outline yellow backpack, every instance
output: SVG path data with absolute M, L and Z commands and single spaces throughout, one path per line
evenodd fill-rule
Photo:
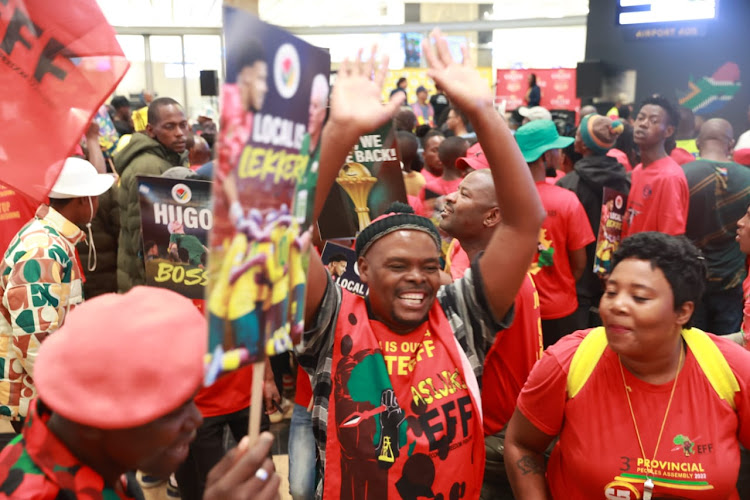
M 699 328 L 682 329 L 683 338 L 694 355 L 699 365 L 713 388 L 720 398 L 724 400 L 735 410 L 735 395 L 740 389 L 736 378 L 724 356 L 710 337 Z M 607 340 L 604 327 L 596 327 L 581 342 L 572 359 L 567 379 L 567 389 L 568 397 L 572 399 L 576 396 L 586 383 L 607 346 Z

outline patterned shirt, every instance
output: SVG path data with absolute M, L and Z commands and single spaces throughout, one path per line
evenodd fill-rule
M 462 278 L 439 288 L 437 299 L 445 314 L 452 330 L 460 346 L 464 351 L 477 378 L 480 382 L 486 353 L 493 344 L 497 332 L 508 327 L 512 323 L 514 314 L 512 306 L 501 322 L 495 319 L 487 302 L 482 279 L 478 267 L 479 259 L 475 259 L 471 267 Z M 312 415 L 313 430 L 322 464 L 325 468 L 325 454 L 329 399 L 332 388 L 331 371 L 335 331 L 339 311 L 342 301 L 342 289 L 333 283 L 329 275 L 326 291 L 314 323 L 310 329 L 304 333 L 298 358 L 300 365 L 311 375 L 314 403 Z M 319 493 L 323 490 L 319 485 L 318 489 Z
M 0 454 L 0 499 L 10 498 L 27 500 L 60 499 L 115 500 L 130 500 L 131 496 L 126 495 L 123 483 L 115 489 L 105 485 L 102 477 L 92 469 L 79 461 L 47 427 L 52 412 L 38 400 L 32 406 L 21 436 L 16 437 Z
M 689 207 L 685 235 L 694 242 L 703 253 L 707 266 L 707 292 L 711 293 L 740 287 L 745 277 L 745 256 L 735 240 L 738 220 L 744 215 L 750 201 L 750 168 L 731 162 L 721 162 L 702 159 L 683 165 L 690 191 Z
M 48 205 L 41 205 L 37 210 L 35 218 L 25 225 L 11 242 L 0 264 L 0 346 L 0 415 L 16 420 L 27 414 L 30 401 L 36 396 L 33 380 L 33 366 L 42 341 L 63 324 L 65 317 L 75 306 L 83 301 L 82 286 L 82 274 L 75 251 L 75 245 L 85 239 L 85 233 Z

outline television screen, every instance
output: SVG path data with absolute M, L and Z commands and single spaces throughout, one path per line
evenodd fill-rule
M 421 67 L 421 43 L 424 36 L 420 33 L 402 33 L 402 42 L 405 56 L 404 59 L 404 67 Z
M 704 20 L 711 20 L 716 18 L 718 0 L 618 0 L 618 25 L 629 25 Z

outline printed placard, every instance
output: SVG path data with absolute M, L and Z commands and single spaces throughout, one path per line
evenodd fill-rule
M 365 297 L 368 293 L 369 287 L 361 281 L 358 270 L 356 253 L 353 249 L 327 241 L 320 258 L 326 267 L 334 282 L 343 289 L 360 296 Z
M 218 374 L 291 349 L 293 342 L 291 335 L 301 336 L 310 235 L 308 220 L 311 209 L 297 200 L 313 203 L 320 141 L 329 90 L 330 57 L 327 51 L 315 47 L 241 10 L 224 7 L 227 79 L 221 90 L 222 105 L 213 191 L 215 225 L 210 236 L 209 285 L 207 300 L 209 327 L 209 368 L 206 380 L 209 384 Z
M 206 181 L 190 180 L 143 176 L 137 176 L 141 214 L 141 223 L 143 238 L 143 251 L 147 284 L 170 289 L 192 299 L 203 299 L 208 277 L 206 266 L 208 258 L 207 239 L 213 224 L 213 214 L 211 210 L 211 183 Z
M 603 199 L 599 230 L 596 246 L 593 271 L 600 275 L 606 275 L 611 271 L 612 259 L 612 255 L 619 247 L 622 237 L 622 226 L 627 204 L 627 196 L 618 191 L 605 187 L 603 190 Z
M 329 194 L 318 222 L 321 236 L 325 240 L 331 239 L 352 238 L 373 220 L 384 213 L 387 208 L 395 201 L 407 202 L 400 160 L 395 138 L 395 130 L 390 122 L 371 133 L 361 137 L 343 165 Z

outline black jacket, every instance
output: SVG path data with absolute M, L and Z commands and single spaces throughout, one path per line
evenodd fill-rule
M 613 158 L 608 156 L 590 156 L 581 159 L 574 165 L 574 169 L 557 182 L 558 186 L 571 190 L 577 195 L 584 208 L 595 236 L 598 235 L 604 186 L 628 195 L 630 187 L 630 179 L 626 172 L 624 167 Z M 593 272 L 593 266 L 596 241 L 586 246 L 587 264 L 583 275 L 577 284 L 577 291 L 579 298 L 588 298 L 597 303 L 602 293 L 600 280 Z

